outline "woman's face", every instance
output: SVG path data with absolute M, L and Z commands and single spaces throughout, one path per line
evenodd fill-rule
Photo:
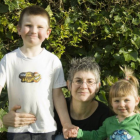
M 93 100 L 94 97 L 97 90 L 98 90 L 99 84 L 100 83 L 96 83 L 95 77 L 93 73 L 89 71 L 79 71 L 75 73 L 72 83 L 69 89 L 70 89 L 72 97 L 72 100 L 83 101 L 81 102 L 89 101 Z

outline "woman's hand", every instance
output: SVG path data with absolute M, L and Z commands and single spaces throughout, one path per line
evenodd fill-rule
M 77 136 L 77 135 L 79 127 L 76 126 L 68 123 L 64 125 L 63 128 L 63 134 L 65 139 L 72 138 L 78 137 Z
M 35 116 L 31 114 L 25 113 L 16 113 L 16 110 L 20 109 L 22 107 L 18 106 L 14 106 L 9 112 L 9 113 L 3 116 L 3 124 L 7 127 L 11 126 L 12 127 L 19 127 L 31 124 L 35 122 L 36 120 Z

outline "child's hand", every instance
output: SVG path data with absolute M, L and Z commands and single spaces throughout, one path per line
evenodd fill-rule
M 76 138 L 78 133 L 78 131 L 79 127 L 78 129 L 71 129 L 71 131 L 69 131 L 69 137 L 72 138 Z
M 71 136 L 72 136 L 74 137 L 75 135 L 78 136 L 75 134 L 77 130 L 77 133 L 79 128 L 79 127 L 73 125 L 69 123 L 66 123 L 63 127 L 63 134 L 65 139 L 67 139 Z M 70 135 L 70 136 L 69 137 L 69 135 Z

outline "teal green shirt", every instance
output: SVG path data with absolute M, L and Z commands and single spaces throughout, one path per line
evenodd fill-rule
M 83 131 L 80 129 L 79 129 L 77 137 L 78 138 L 81 140 L 105 140 L 103 139 L 108 138 L 108 140 L 140 140 L 140 114 L 136 114 L 127 118 L 121 122 L 120 123 L 116 117 L 117 116 L 113 116 L 108 118 L 104 121 L 102 126 L 97 130 L 89 131 Z

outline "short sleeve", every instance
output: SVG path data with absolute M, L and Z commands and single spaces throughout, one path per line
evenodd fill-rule
M 66 86 L 66 82 L 64 78 L 64 74 L 62 65 L 60 60 L 56 57 L 53 64 L 54 70 L 54 74 L 53 85 L 53 89 L 62 87 Z

